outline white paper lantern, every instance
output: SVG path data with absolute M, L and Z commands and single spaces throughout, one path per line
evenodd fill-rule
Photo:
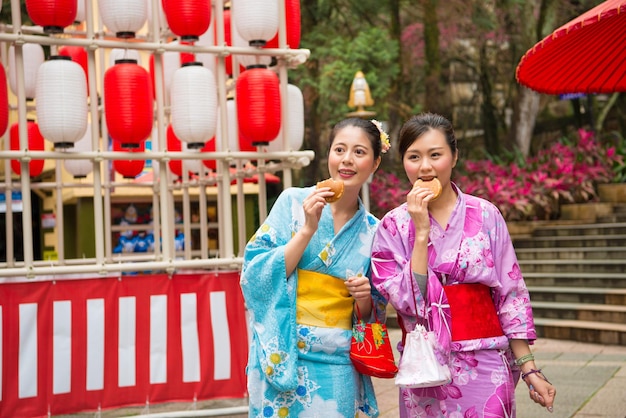
M 215 76 L 216 73 L 216 61 L 217 59 L 215 54 L 207 53 L 196 53 L 196 60 L 202 63 L 202 65 L 212 71 Z M 198 38 L 200 39 L 194 45 L 201 46 L 208 46 L 210 47 L 215 46 L 214 27 L 212 22 L 208 30 Z
M 101 18 L 103 23 L 110 31 L 115 33 L 117 38 L 134 38 L 136 32 L 140 30 L 144 25 L 147 19 L 147 4 L 146 0 L 99 0 L 98 2 Z
M 183 159 L 183 172 L 188 172 L 193 174 L 198 175 L 203 171 L 206 177 L 211 171 L 206 167 L 204 165 L 201 160 L 202 156 L 198 150 L 196 149 L 198 152 L 198 159 Z M 183 144 L 183 150 L 190 150 L 189 145 L 184 143 Z
M 42 46 L 38 44 L 27 43 L 22 46 L 22 50 L 24 66 L 24 78 L 25 94 L 27 99 L 32 99 L 36 96 L 37 73 L 40 66 L 45 60 L 44 51 Z M 8 66 L 9 70 L 9 84 L 12 91 L 17 96 L 17 81 L 16 64 L 14 47 L 12 44 L 9 49 L 9 62 Z
M 239 64 L 246 68 L 253 65 L 264 65 L 269 67 L 272 61 L 272 57 L 267 55 L 255 55 L 239 54 L 235 54 L 236 60 Z M 233 46 L 238 47 L 249 47 L 249 42 L 242 37 L 235 28 L 232 35 L 232 40 Z
M 70 148 L 84 136 L 87 125 L 87 119 L 88 111 L 87 100 L 86 79 L 84 71 L 80 65 L 67 56 L 52 56 L 48 61 L 41 64 L 37 74 L 36 97 L 36 107 L 37 119 L 40 131 L 44 138 L 53 142 L 56 148 Z
M 81 22 L 85 21 L 86 17 L 85 8 L 85 0 L 77 0 L 77 11 L 75 19 L 75 22 Z M 91 1 L 89 0 L 87 0 L 87 1 Z
M 288 150 L 298 151 L 302 147 L 304 135 L 304 101 L 302 91 L 296 86 L 288 83 L 287 88 L 287 136 Z M 273 152 L 280 151 L 284 151 L 283 141 L 281 140 L 284 129 L 282 128 L 276 140 L 270 142 L 268 146 L 268 151 Z
M 72 175 L 75 179 L 84 178 L 93 171 L 93 163 L 89 160 L 84 160 L 68 159 L 64 161 L 64 167 L 66 171 Z M 91 152 L 93 149 L 91 129 L 91 123 L 88 122 L 86 131 L 82 138 L 75 143 L 72 151 L 76 153 L 87 152 Z
M 162 0 L 157 0 L 156 3 L 157 3 L 158 25 L 161 30 L 167 30 L 168 28 L 167 19 L 163 10 L 162 4 Z M 147 14 L 148 30 L 151 34 L 154 20 L 153 19 L 153 0 L 147 0 Z
M 171 119 L 174 132 L 180 140 L 187 143 L 190 149 L 202 148 L 206 142 L 215 135 L 217 120 L 217 89 L 213 73 L 198 62 L 193 62 L 184 65 L 175 72 L 171 88 Z
M 183 60 L 180 52 L 174 51 L 167 51 L 162 54 L 162 73 L 163 75 L 162 84 L 164 91 L 164 101 L 166 106 L 171 104 L 171 86 L 175 72 L 180 68 Z M 156 81 L 156 75 L 154 69 L 154 61 L 155 57 L 153 54 L 150 65 L 152 74 Z M 179 41 L 173 41 L 167 44 L 179 44 Z
M 228 147 L 228 151 L 233 152 L 239 151 L 238 126 L 236 111 L 236 102 L 232 99 L 228 99 L 226 102 L 227 128 L 228 140 L 227 139 Z M 216 151 L 227 151 L 222 147 L 223 139 L 222 141 L 223 135 L 221 125 L 221 115 L 220 117 L 221 108 L 218 108 L 217 115 L 218 113 L 218 124 L 216 132 Z
M 109 58 L 109 67 L 115 65 L 115 60 L 126 59 L 136 60 L 138 64 L 141 65 L 141 57 L 138 50 L 130 49 L 119 48 L 115 48 L 110 51 Z
M 273 38 L 278 31 L 279 21 L 277 0 L 237 0 L 233 2 L 231 9 L 232 17 L 237 32 L 252 46 L 263 47 L 265 43 Z

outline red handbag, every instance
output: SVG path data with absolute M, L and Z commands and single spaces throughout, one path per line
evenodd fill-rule
M 379 322 L 374 308 L 375 323 L 367 323 L 362 320 L 357 304 L 356 306 L 357 312 L 357 320 L 353 327 L 353 332 L 350 353 L 350 357 L 354 366 L 358 372 L 362 374 L 380 378 L 394 378 L 398 371 L 398 368 L 395 362 L 393 350 L 390 342 L 386 325 Z

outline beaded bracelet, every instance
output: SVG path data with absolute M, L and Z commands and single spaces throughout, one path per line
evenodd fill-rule
M 521 376 L 522 380 L 523 380 L 527 379 L 525 378 L 532 374 L 539 374 L 541 378 L 550 384 L 552 383 L 546 378 L 541 369 L 530 369 L 528 372 L 524 373 L 523 372 Z
M 525 363 L 529 361 L 534 361 L 535 359 L 534 354 L 530 353 L 529 353 L 515 360 L 515 364 L 518 366 L 520 366 Z

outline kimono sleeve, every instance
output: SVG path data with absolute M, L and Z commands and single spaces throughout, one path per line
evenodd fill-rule
M 495 238 L 492 244 L 497 252 L 494 256 L 500 286 L 494 289 L 494 299 L 503 330 L 509 339 L 525 339 L 531 341 L 537 339 L 534 323 L 529 293 L 522 275 L 511 239 L 505 222 L 497 209 L 494 215 L 496 220 L 495 229 Z
M 265 377 L 269 383 L 280 391 L 294 390 L 297 386 L 296 362 L 297 358 L 295 310 L 296 285 L 295 280 L 287 280 L 285 265 L 284 248 L 291 237 L 293 226 L 292 208 L 299 204 L 295 190 L 288 189 L 279 196 L 266 220 L 251 238 L 246 246 L 240 284 L 248 312 L 258 353 L 258 360 L 262 370 L 268 370 Z
M 409 219 L 402 219 L 402 206 L 385 215 L 379 226 L 373 240 L 371 267 L 372 283 L 394 308 L 397 312 L 407 316 L 416 316 L 416 305 L 421 311 L 423 308 L 423 299 L 418 286 L 414 281 L 410 263 L 410 258 L 412 243 L 408 232 L 412 226 Z

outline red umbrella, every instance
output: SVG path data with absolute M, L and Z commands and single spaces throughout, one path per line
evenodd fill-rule
M 626 0 L 608 0 L 562 26 L 538 43 L 523 56 L 517 68 L 516 77 L 519 83 L 541 93 L 552 94 L 579 93 L 609 93 L 626 91 Z

